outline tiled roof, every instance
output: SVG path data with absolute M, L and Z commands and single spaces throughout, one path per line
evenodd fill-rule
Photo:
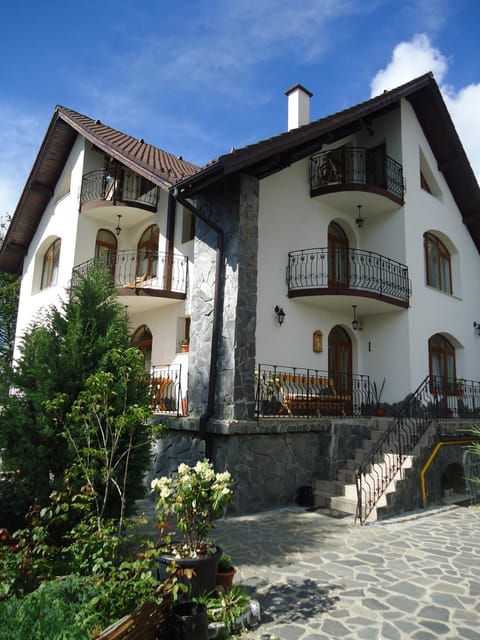
M 57 111 L 60 117 L 78 132 L 105 152 L 115 156 L 124 163 L 126 161 L 147 172 L 151 178 L 161 186 L 162 181 L 167 187 L 184 178 L 198 171 L 199 167 L 152 145 L 114 129 L 100 122 L 62 106 L 57 106 Z
M 370 120 L 398 107 L 400 100 L 404 99 L 410 102 L 436 158 L 439 168 L 443 174 L 476 246 L 480 251 L 480 188 L 437 84 L 430 72 L 411 81 L 357 105 L 281 134 L 255 143 L 221 156 L 207 165 L 198 172 L 179 181 L 175 187 L 182 197 L 192 196 L 204 188 L 234 173 L 241 172 L 261 179 L 279 171 L 321 149 L 323 144 L 332 144 L 368 124 Z
M 198 171 L 197 166 L 140 140 L 125 134 L 75 111 L 61 106 L 57 106 L 20 198 L 0 251 L 0 269 L 9 272 L 17 272 L 21 270 L 23 258 L 54 190 L 77 135 L 81 135 L 105 153 L 156 184 L 163 189 L 168 190 L 179 180 Z

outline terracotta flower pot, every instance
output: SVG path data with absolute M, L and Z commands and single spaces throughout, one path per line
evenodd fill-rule
M 230 571 L 226 572 L 221 572 L 217 571 L 216 578 L 216 585 L 224 588 L 225 589 L 231 587 L 233 583 L 233 579 L 236 572 L 236 570 L 233 566 Z

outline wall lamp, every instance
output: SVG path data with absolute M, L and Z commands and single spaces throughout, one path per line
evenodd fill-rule
M 357 305 L 352 305 L 353 311 L 353 315 L 352 326 L 353 330 L 357 330 L 359 326 L 359 321 L 357 320 L 356 311 Z
M 120 225 L 121 214 L 120 214 L 117 216 L 118 220 L 117 225 L 115 228 L 115 232 L 117 236 L 119 236 L 122 230 L 121 226 Z
M 282 325 L 284 321 L 286 315 L 283 309 L 277 305 L 274 309 L 275 313 L 277 316 L 278 321 L 279 325 Z
M 358 216 L 355 221 L 358 227 L 359 228 L 361 228 L 363 226 L 364 222 L 364 220 L 361 215 L 361 211 L 362 205 L 357 205 L 358 209 Z
M 473 326 L 475 330 L 476 334 L 480 336 L 480 323 L 478 323 L 474 321 L 473 324 Z

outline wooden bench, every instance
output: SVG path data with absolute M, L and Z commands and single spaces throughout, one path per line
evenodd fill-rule
M 351 401 L 350 396 L 337 395 L 333 379 L 326 377 L 315 377 L 286 373 L 280 373 L 279 377 L 280 393 L 284 409 L 288 415 L 337 415 L 342 416 L 346 414 L 346 409 Z
M 171 604 L 171 598 L 166 598 L 160 602 L 147 602 L 143 604 L 133 613 L 125 616 L 121 619 L 114 623 L 97 635 L 95 635 L 94 640 L 156 640 L 162 627 L 166 625 L 168 618 L 168 614 Z

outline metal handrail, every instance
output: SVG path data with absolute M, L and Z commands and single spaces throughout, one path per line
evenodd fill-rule
M 263 417 L 294 417 L 317 418 L 323 416 L 358 416 L 369 417 L 371 407 L 370 382 L 368 376 L 360 374 L 330 374 L 326 371 L 307 368 L 259 364 L 256 373 L 256 390 L 255 413 L 256 419 Z
M 155 185 L 141 176 L 121 166 L 115 166 L 110 169 L 103 169 L 91 171 L 83 176 L 80 198 L 80 204 L 82 205 L 88 202 L 100 200 L 105 201 L 132 203 L 156 209 L 159 198 L 159 188 Z
M 432 423 L 441 420 L 469 418 L 478 418 L 480 414 L 480 382 L 439 376 L 427 376 L 415 391 L 406 398 L 393 422 L 356 469 L 357 505 L 356 519 L 364 524 L 384 494 L 388 486 L 392 482 Z
M 152 289 L 170 291 L 180 293 L 186 293 L 188 276 L 188 257 L 181 255 L 173 255 L 163 252 L 144 250 L 122 250 L 106 252 L 99 257 L 84 262 L 73 268 L 73 278 L 80 276 L 95 268 L 103 268 L 111 273 L 114 286 L 141 289 Z
M 302 249 L 289 252 L 286 278 L 289 291 L 312 289 L 351 289 L 359 291 L 371 291 L 387 297 L 408 303 L 411 293 L 411 285 L 407 266 L 403 264 L 374 252 L 357 249 L 337 249 L 323 248 Z M 333 262 L 337 273 L 332 280 L 332 270 Z M 342 272 L 338 273 L 340 268 Z
M 341 147 L 317 153 L 312 156 L 310 162 L 310 185 L 312 191 L 324 188 L 335 187 L 341 185 L 371 185 L 385 190 L 403 201 L 405 190 L 405 185 L 402 165 L 389 156 L 385 155 L 380 160 L 374 150 L 358 147 Z

